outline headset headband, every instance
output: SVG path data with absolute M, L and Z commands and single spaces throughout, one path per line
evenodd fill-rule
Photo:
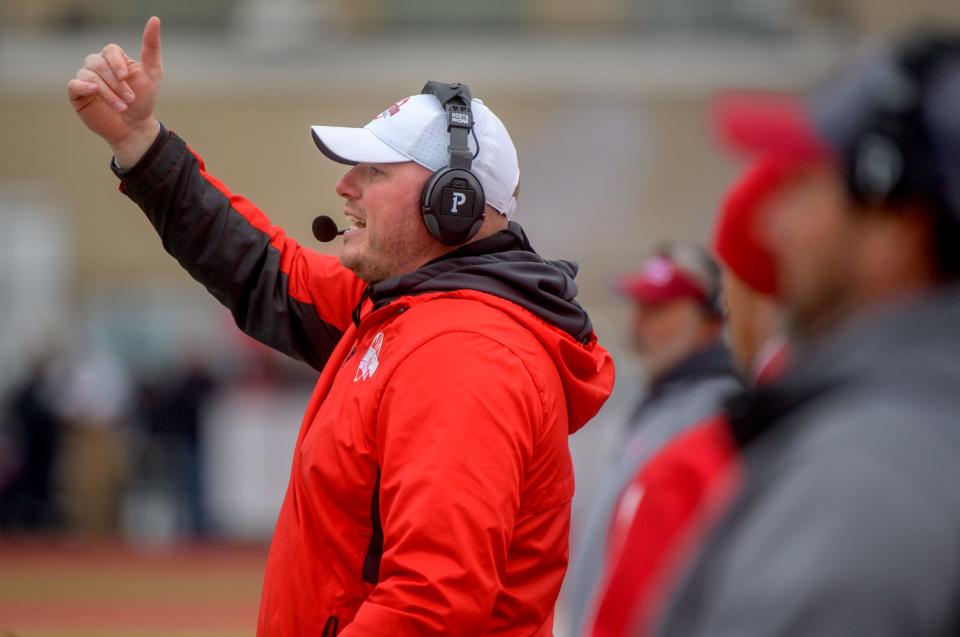
M 447 116 L 447 130 L 449 138 L 448 155 L 448 165 L 436 171 L 425 184 L 421 196 L 421 215 L 428 231 L 435 239 L 448 245 L 460 245 L 470 240 L 481 228 L 485 215 L 485 198 L 480 180 L 471 170 L 473 157 L 468 144 L 474 121 L 471 105 L 471 95 L 467 86 L 459 83 L 445 83 L 428 81 L 420 94 L 433 95 L 439 101 Z
M 466 85 L 458 83 L 449 84 L 433 81 L 427 81 L 420 94 L 430 94 L 436 97 L 447 114 L 447 128 L 450 138 L 450 143 L 448 147 L 449 158 L 448 167 L 461 169 L 470 170 L 473 157 L 468 144 L 468 138 L 473 126 L 473 116 L 471 108 L 472 97 L 469 89 Z

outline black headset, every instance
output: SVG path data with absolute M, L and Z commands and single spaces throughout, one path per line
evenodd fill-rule
M 932 147 L 923 114 L 924 98 L 929 88 L 930 79 L 936 72 L 939 63 L 949 56 L 960 55 L 960 42 L 957 38 L 932 35 L 918 35 L 907 40 L 896 50 L 887 64 L 877 70 L 867 97 L 873 102 L 873 110 L 859 132 L 850 140 L 843 152 L 848 192 L 857 203 L 877 205 L 899 205 L 918 198 L 940 205 L 947 204 L 938 200 L 943 190 Z
M 484 218 L 485 198 L 483 189 L 478 177 L 470 170 L 474 156 L 469 149 L 468 140 L 474 124 L 471 106 L 471 92 L 465 84 L 428 81 L 420 94 L 435 95 L 447 114 L 447 129 L 450 137 L 448 165 L 434 173 L 424 186 L 421 198 L 421 213 L 428 232 L 437 240 L 448 245 L 460 245 L 472 239 L 480 229 Z

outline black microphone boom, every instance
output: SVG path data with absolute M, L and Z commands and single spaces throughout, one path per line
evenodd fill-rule
M 338 230 L 337 225 L 331 217 L 324 215 L 316 217 L 313 221 L 312 226 L 313 235 L 319 242 L 331 242 L 338 236 L 346 232 L 348 228 Z

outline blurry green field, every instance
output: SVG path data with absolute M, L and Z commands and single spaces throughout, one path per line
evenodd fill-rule
M 232 546 L 210 545 L 146 550 L 103 544 L 46 544 L 0 541 L 0 637 L 237 637 L 254 635 L 266 548 L 261 546 Z

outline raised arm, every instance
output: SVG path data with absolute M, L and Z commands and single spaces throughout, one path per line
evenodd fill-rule
M 359 301 L 365 284 L 333 257 L 306 250 L 277 227 L 251 202 L 231 192 L 224 184 L 207 173 L 202 160 L 178 136 L 165 130 L 153 114 L 162 74 L 159 19 L 150 18 L 144 32 L 141 63 L 130 59 L 115 43 L 86 58 L 84 66 L 68 84 L 69 99 L 86 127 L 106 140 L 116 159 L 115 170 L 122 179 L 121 190 L 142 208 L 160 236 L 164 247 L 185 269 L 233 313 L 239 327 L 259 341 L 320 369 L 349 325 L 352 310 Z

